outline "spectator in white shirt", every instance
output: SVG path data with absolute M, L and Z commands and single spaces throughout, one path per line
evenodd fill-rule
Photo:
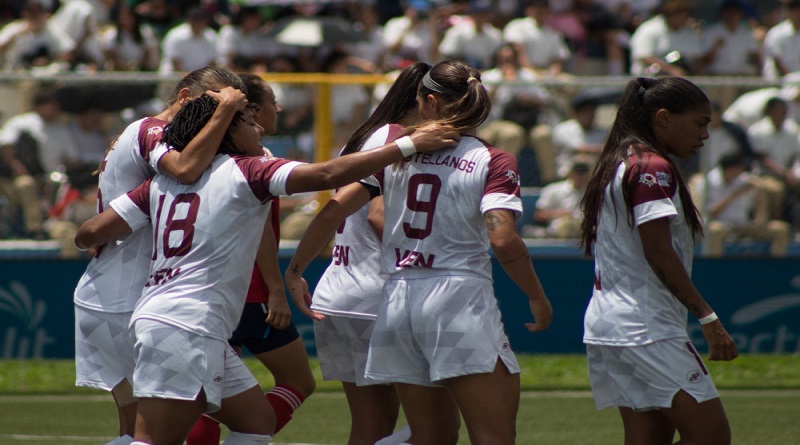
M 704 32 L 704 41 L 706 72 L 711 75 L 758 75 L 761 66 L 760 55 L 760 46 L 751 29 L 745 20 L 745 7 L 742 0 L 723 0 L 720 6 L 720 20 L 710 25 Z
M 262 30 L 262 20 L 258 8 L 241 6 L 234 13 L 230 24 L 224 26 L 220 29 L 217 42 L 217 48 L 219 56 L 219 64 L 232 70 L 246 72 L 266 72 L 267 60 L 266 48 L 273 43 L 266 38 Z
M 553 238 L 580 238 L 580 228 L 583 217 L 580 207 L 580 203 L 587 186 L 592 163 L 590 159 L 578 157 L 570 161 L 571 167 L 565 179 L 549 184 L 543 188 L 540 196 L 536 203 L 536 209 L 533 215 L 533 222 L 537 225 L 544 227 L 543 236 Z
M 523 66 L 532 68 L 545 75 L 556 75 L 561 73 L 571 54 L 565 42 L 563 35 L 554 30 L 546 24 L 550 13 L 548 0 L 525 0 L 525 17 L 512 20 L 505 27 L 503 31 L 504 40 L 517 46 Z
M 384 27 L 384 44 L 386 48 L 390 68 L 402 68 L 415 62 L 435 63 L 438 58 L 438 47 L 440 40 L 435 8 L 429 0 L 409 0 L 405 10 L 404 15 L 388 20 Z
M 572 159 L 579 155 L 584 156 L 591 160 L 596 160 L 602 150 L 608 136 L 608 129 L 598 126 L 596 122 L 596 112 L 598 105 L 597 100 L 587 96 L 583 96 L 579 93 L 572 102 L 573 118 L 560 123 L 553 127 L 552 137 L 555 150 L 556 172 L 559 178 L 565 178 L 572 167 Z
M 723 256 L 725 241 L 731 238 L 747 238 L 770 241 L 770 253 L 774 256 L 785 256 L 789 240 L 790 228 L 787 222 L 769 218 L 768 202 L 759 186 L 760 180 L 747 171 L 747 159 L 741 153 L 731 153 L 720 158 L 718 165 L 704 176 L 694 178 L 690 186 L 697 203 L 703 211 L 707 224 L 709 248 L 708 255 L 715 257 Z
M 210 14 L 199 7 L 191 7 L 187 13 L 186 22 L 175 27 L 168 31 L 162 42 L 162 54 L 159 72 L 166 75 L 175 73 L 188 72 L 213 64 L 217 61 L 217 34 L 210 26 Z
M 39 238 L 44 236 L 42 208 L 48 206 L 47 197 L 50 191 L 46 189 L 46 178 L 60 167 L 76 164 L 77 153 L 66 126 L 60 122 L 61 106 L 55 93 L 51 91 L 40 91 L 33 97 L 33 111 L 20 114 L 8 119 L 0 129 L 0 193 L 8 199 L 13 218 L 19 206 L 23 217 L 23 227 L 20 234 L 24 236 Z
M 102 34 L 101 43 L 104 55 L 106 69 L 112 71 L 154 71 L 158 64 L 158 41 L 152 29 L 142 24 L 140 16 L 122 2 L 116 12 L 113 25 Z
M 50 3 L 45 0 L 27 0 L 21 14 L 21 18 L 7 24 L 0 29 L 0 56 L 4 57 L 3 66 L 4 70 L 25 70 L 34 67 L 43 67 L 60 62 L 66 62 L 70 51 L 74 48 L 74 41 L 58 27 L 48 25 L 48 20 L 50 16 Z
M 697 59 L 703 54 L 702 35 L 695 29 L 692 17 L 694 9 L 694 3 L 688 0 L 665 0 L 661 8 L 661 13 L 640 24 L 631 37 L 630 45 L 631 55 L 631 74 L 638 76 L 672 75 L 683 76 L 694 74 L 697 67 Z
M 495 53 L 502 43 L 502 32 L 491 24 L 491 3 L 487 0 L 472 0 L 468 7 L 466 16 L 453 16 L 455 23 L 446 31 L 439 46 L 439 52 L 443 57 L 463 60 L 472 66 L 481 70 L 491 68 Z
M 780 98 L 775 97 L 768 100 L 764 108 L 764 117 L 748 128 L 748 136 L 759 161 L 759 165 L 765 176 L 763 181 L 772 192 L 768 195 L 770 202 L 770 217 L 781 217 L 785 212 L 787 203 L 785 201 L 787 187 L 796 188 L 800 183 L 797 161 L 800 154 L 800 129 L 796 121 L 788 117 L 788 105 L 786 101 Z
M 791 72 L 800 71 L 800 26 L 800 0 L 789 0 L 783 2 L 785 13 L 785 19 L 768 30 L 764 38 L 763 47 L 765 56 L 763 74 L 767 79 L 777 79 Z

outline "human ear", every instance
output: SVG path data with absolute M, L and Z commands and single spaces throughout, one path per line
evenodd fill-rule
M 671 113 L 667 109 L 661 108 L 655 113 L 654 120 L 654 125 L 657 125 L 661 127 L 669 127 L 671 120 Z
M 179 91 L 178 96 L 178 103 L 181 107 L 186 105 L 191 99 L 191 93 L 189 89 L 187 88 L 183 88 Z

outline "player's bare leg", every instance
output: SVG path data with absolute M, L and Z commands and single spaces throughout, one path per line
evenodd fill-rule
M 290 420 L 295 410 L 299 408 L 300 404 L 312 394 L 316 386 L 316 382 L 310 368 L 307 354 L 302 339 L 298 338 L 279 348 L 266 352 L 255 354 L 256 358 L 263 363 L 273 376 L 275 381 L 275 387 L 267 393 L 266 397 L 272 405 L 276 415 L 276 432 L 280 431 Z
M 136 425 L 135 440 L 144 443 L 155 445 L 182 445 L 186 436 L 193 425 L 206 408 L 205 394 L 202 392 L 195 401 L 154 398 L 139 398 Z
M 409 425 L 411 429 L 411 437 L 408 442 L 417 445 L 441 445 L 456 444 L 458 440 L 458 432 L 460 421 L 457 405 L 449 388 L 438 388 L 399 383 L 395 383 L 395 386 Z
M 117 407 L 120 427 L 119 434 L 121 436 L 128 435 L 133 437 L 135 431 L 136 415 L 137 407 L 136 400 L 133 395 L 133 391 L 131 386 L 127 379 L 124 379 L 112 389 L 111 393 L 114 398 Z
M 520 397 L 520 383 L 519 374 L 513 374 L 509 373 L 502 361 L 498 359 L 494 371 L 490 373 L 467 375 L 448 379 L 448 383 L 453 392 L 464 419 L 469 435 L 471 443 L 477 445 L 491 444 L 496 445 L 506 444 L 511 445 L 515 444 L 516 428 L 516 419 Z
M 620 407 L 619 410 L 623 422 L 624 432 L 624 445 L 644 445 L 648 444 L 657 445 L 667 445 L 672 444 L 675 432 L 675 427 L 666 415 L 660 410 L 637 412 L 629 408 Z
M 681 440 L 676 444 L 687 445 L 729 445 L 731 441 L 731 432 L 729 423 L 720 399 L 718 398 L 699 403 L 694 398 L 684 391 L 679 391 L 673 399 L 672 407 L 662 411 L 677 428 Z
M 373 445 L 376 441 L 393 433 L 399 412 L 399 400 L 393 385 L 380 385 L 358 386 L 353 383 L 342 382 L 351 415 L 351 425 L 348 445 Z
M 275 415 L 271 406 L 264 396 L 260 387 L 256 385 L 239 394 L 223 399 L 220 410 L 210 414 L 214 419 L 224 424 L 232 431 L 248 434 L 267 435 L 273 435 L 275 428 Z

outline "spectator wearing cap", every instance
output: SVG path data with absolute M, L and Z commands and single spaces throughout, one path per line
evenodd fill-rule
M 11 22 L 0 28 L 0 54 L 4 57 L 3 66 L 4 70 L 25 70 L 35 67 L 43 67 L 59 62 L 65 62 L 75 46 L 74 41 L 60 29 L 47 23 L 50 16 L 50 3 L 45 0 L 27 0 L 23 8 L 20 19 Z
M 563 34 L 551 28 L 547 23 L 550 13 L 548 0 L 524 0 L 524 16 L 510 21 L 503 29 L 504 40 L 515 45 L 520 55 L 522 66 L 534 69 L 540 74 L 554 76 L 562 73 L 565 65 L 571 56 L 571 52 L 567 46 Z
M 596 159 L 602 150 L 608 136 L 608 129 L 596 124 L 596 112 L 600 101 L 589 94 L 579 93 L 572 99 L 572 107 L 573 117 L 554 126 L 552 132 L 553 146 L 555 150 L 556 173 L 559 178 L 565 178 L 571 167 L 571 159 L 580 155 L 592 160 Z
M 687 0 L 664 0 L 660 9 L 660 13 L 640 24 L 631 37 L 630 45 L 631 57 L 631 74 L 638 76 L 670 75 L 683 76 L 695 74 L 698 68 L 698 59 L 703 56 L 702 34 L 695 25 L 692 15 L 694 10 L 694 2 Z
M 184 72 L 189 72 L 216 63 L 217 59 L 217 34 L 210 26 L 211 17 L 208 12 L 199 7 L 191 7 L 187 13 L 186 22 L 180 24 L 168 31 L 162 42 L 162 52 L 159 72 L 165 75 Z
M 717 166 L 706 174 L 695 178 L 690 183 L 690 188 L 693 194 L 693 198 L 704 214 L 708 239 L 708 255 L 715 257 L 723 256 L 725 241 L 732 238 L 739 239 L 743 238 L 770 241 L 770 255 L 778 257 L 786 255 L 790 234 L 789 224 L 785 221 L 771 218 L 769 214 L 768 201 L 760 187 L 760 180 L 747 171 L 747 158 L 739 153 L 730 153 L 720 158 Z
M 445 33 L 439 46 L 439 52 L 443 57 L 462 60 L 474 67 L 481 70 L 492 68 L 495 53 L 502 43 L 502 32 L 493 26 L 491 22 L 491 3 L 487 0 L 474 0 L 469 3 L 466 16 L 455 16 L 451 19 L 455 22 Z
M 581 223 L 583 219 L 580 204 L 588 183 L 592 161 L 584 156 L 570 160 L 570 168 L 565 179 L 546 185 L 542 190 L 541 194 L 536 203 L 536 208 L 533 214 L 533 225 L 545 228 L 537 233 L 535 229 L 529 233 L 550 238 L 579 238 Z
M 744 0 L 723 0 L 719 8 L 719 20 L 708 27 L 705 31 L 703 37 L 703 45 L 704 49 L 703 62 L 706 74 L 715 75 L 758 75 L 762 65 L 760 58 L 760 45 L 753 34 L 753 31 L 745 20 L 746 5 Z
M 409 0 L 406 4 L 403 15 L 389 19 L 385 24 L 383 37 L 387 53 L 389 69 L 403 68 L 417 61 L 433 64 L 439 59 L 438 50 L 440 38 L 437 13 L 432 3 L 428 0 Z
M 763 48 L 765 57 L 763 71 L 764 78 L 777 79 L 791 72 L 800 71 L 800 0 L 782 0 L 786 18 L 768 30 L 764 38 Z

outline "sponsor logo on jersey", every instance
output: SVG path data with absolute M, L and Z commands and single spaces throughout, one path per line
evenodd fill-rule
M 672 179 L 672 175 L 668 173 L 664 172 L 656 172 L 656 175 L 657 181 L 659 185 L 664 187 L 668 187 L 671 185 Z
M 640 175 L 639 182 L 648 186 L 649 187 L 651 187 L 656 184 L 656 178 L 653 174 L 649 173 L 644 173 Z
M 148 128 L 147 133 L 148 136 L 153 135 L 158 135 L 162 133 L 163 129 L 163 127 L 159 126 L 155 126 L 157 127 L 152 127 Z
M 508 170 L 506 174 L 507 178 L 508 177 L 512 184 L 518 184 L 520 180 L 519 181 L 519 177 L 518 173 L 512 170 Z

